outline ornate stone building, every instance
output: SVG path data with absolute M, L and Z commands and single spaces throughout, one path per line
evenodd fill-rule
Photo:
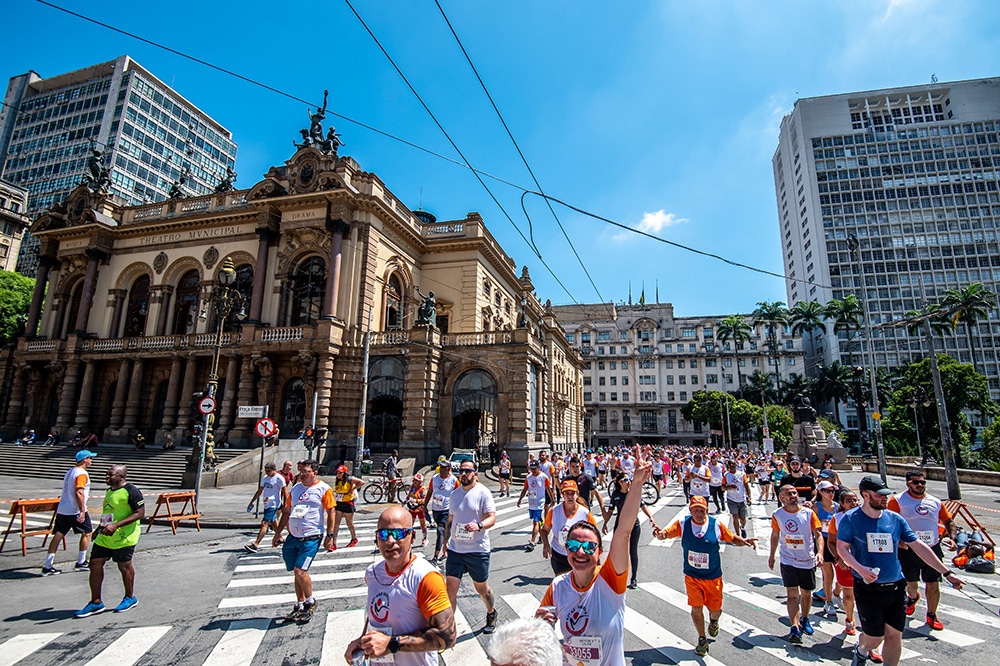
M 521 461 L 529 449 L 573 447 L 583 442 L 582 362 L 548 307 L 537 299 L 526 267 L 520 273 L 475 212 L 458 221 L 438 222 L 430 213 L 408 210 L 383 183 L 348 156 L 338 156 L 339 141 L 332 129 L 325 139 L 315 117 L 296 153 L 249 190 L 228 191 L 224 182 L 215 194 L 131 207 L 116 204 L 100 181 L 80 186 L 62 203 L 37 220 L 30 231 L 41 241 L 41 265 L 25 338 L 18 342 L 3 423 L 7 433 L 23 428 L 95 431 L 102 441 L 123 441 L 140 431 L 160 442 L 169 432 L 180 442 L 190 430 L 193 395 L 207 386 L 217 335 L 221 346 L 215 437 L 237 446 L 253 444 L 253 419 L 237 418 L 237 405 L 267 405 L 286 437 L 295 434 L 316 415 L 316 428 L 325 431 L 328 447 L 353 449 L 359 427 L 365 335 L 370 330 L 370 362 L 365 443 L 375 451 L 395 448 L 423 463 L 456 446 L 487 446 L 492 439 Z M 221 321 L 212 304 L 219 268 L 227 258 L 233 262 L 246 307 Z

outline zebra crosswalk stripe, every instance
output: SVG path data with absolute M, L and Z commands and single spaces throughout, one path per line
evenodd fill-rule
M 251 662 L 271 624 L 271 619 L 253 619 L 232 621 L 202 666 L 241 666 Z
M 262 586 L 285 585 L 290 585 L 294 583 L 294 578 L 287 574 L 283 576 L 277 576 L 262 578 L 247 578 L 231 580 L 227 586 L 228 589 Z M 363 579 L 365 571 L 363 569 L 343 572 L 312 574 L 311 579 L 313 583 L 334 581 Z
M 454 610 L 457 639 L 455 646 L 444 653 L 445 662 L 457 665 L 464 664 L 488 664 L 490 661 L 468 621 L 460 609 L 456 607 Z
M 111 663 L 120 666 L 133 666 L 158 641 L 171 630 L 171 626 L 152 626 L 127 629 L 124 634 L 109 645 L 96 656 L 87 662 L 85 666 L 106 666 Z
M 29 656 L 63 634 L 59 633 L 39 633 L 37 634 L 23 634 L 12 637 L 0 644 L 0 666 L 10 666 Z
M 228 597 L 221 600 L 218 607 L 220 610 L 273 605 L 294 604 L 298 600 L 293 592 L 287 593 L 238 597 Z M 362 586 L 350 588 L 329 590 L 315 590 L 313 596 L 318 600 L 322 600 L 343 597 L 363 596 L 367 594 L 367 587 Z
M 341 666 L 345 665 L 344 655 L 350 642 L 362 634 L 364 627 L 364 609 L 353 609 L 355 610 L 331 612 L 327 614 L 321 654 L 320 666 Z

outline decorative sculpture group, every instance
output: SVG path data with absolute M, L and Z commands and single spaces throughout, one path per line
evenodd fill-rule
M 300 133 L 303 139 L 301 143 L 293 143 L 298 148 L 315 147 L 324 153 L 336 155 L 339 147 L 344 145 L 334 127 L 329 128 L 324 139 L 322 123 L 326 116 L 327 106 L 328 90 L 324 90 L 323 106 L 317 109 L 315 113 L 310 113 L 310 129 L 301 129 Z
M 95 193 L 106 193 L 110 177 L 110 170 L 106 165 L 106 159 L 103 151 L 97 150 L 95 141 L 92 137 L 90 140 L 91 155 L 87 161 L 88 172 L 84 178 L 84 182 L 91 191 Z

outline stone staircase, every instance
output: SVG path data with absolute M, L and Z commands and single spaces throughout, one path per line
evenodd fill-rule
M 104 473 L 113 464 L 125 464 L 129 468 L 128 479 L 142 490 L 180 488 L 191 449 L 176 449 L 171 451 L 149 448 L 142 450 L 136 450 L 130 446 L 102 444 L 93 451 L 97 454 L 88 470 L 91 478 L 92 492 L 97 493 L 104 485 Z M 37 444 L 18 447 L 13 443 L 0 443 L 0 455 L 6 475 L 56 480 L 51 496 L 57 496 L 62 488 L 59 484 L 66 472 L 75 462 L 76 449 L 65 445 L 46 447 Z M 215 448 L 218 463 L 227 461 L 245 452 L 240 449 L 225 449 Z

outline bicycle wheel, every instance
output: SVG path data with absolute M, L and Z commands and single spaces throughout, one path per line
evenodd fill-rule
M 364 487 L 362 495 L 365 502 L 370 504 L 382 502 L 384 491 L 381 483 L 373 482 Z
M 642 485 L 642 503 L 648 506 L 653 504 L 658 501 L 660 497 L 660 493 L 657 489 L 654 483 L 647 481 Z
M 406 500 L 409 493 L 408 487 L 402 483 L 398 483 L 396 491 L 396 497 L 397 501 L 404 504 Z

